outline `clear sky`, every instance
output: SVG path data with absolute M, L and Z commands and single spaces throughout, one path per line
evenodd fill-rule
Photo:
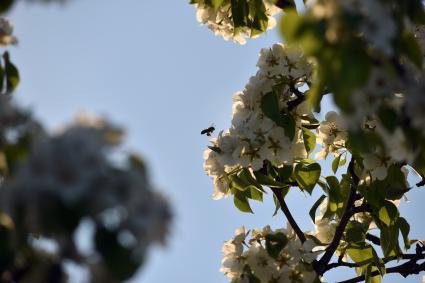
M 214 123 L 217 129 L 225 129 L 230 125 L 232 94 L 242 88 L 256 69 L 255 65 L 260 48 L 270 46 L 279 40 L 277 32 L 273 31 L 242 46 L 224 41 L 196 23 L 195 9 L 182 0 L 157 1 L 153 0 L 75 0 L 66 5 L 40 5 L 21 3 L 8 15 L 15 26 L 15 32 L 20 42 L 19 46 L 11 49 L 11 57 L 21 71 L 22 83 L 15 94 L 17 100 L 32 109 L 36 116 L 52 128 L 71 120 L 75 113 L 80 110 L 102 114 L 126 127 L 128 136 L 124 149 L 141 152 L 149 163 L 153 183 L 170 198 L 174 207 L 175 218 L 168 247 L 153 249 L 144 268 L 131 282 L 162 283 L 168 282 L 185 283 L 197 282 L 208 283 L 224 283 L 228 280 L 219 272 L 222 242 L 231 237 L 236 228 L 244 225 L 248 228 L 262 227 L 268 223 L 277 228 L 287 224 L 281 213 L 272 219 L 273 201 L 268 196 L 263 205 L 253 205 L 255 215 L 242 214 L 234 208 L 231 200 L 212 201 L 212 182 L 202 169 L 202 154 L 208 143 L 207 137 L 200 135 L 200 131 Z M 425 234 L 420 206 L 425 200 L 425 190 L 410 194 L 411 201 L 409 205 L 402 204 L 402 213 L 410 220 L 420 224 L 413 227 L 413 239 Z M 288 203 L 303 230 L 313 229 L 307 213 L 315 199 L 309 198 L 294 190 L 289 196 Z M 354 275 L 348 269 L 328 276 L 329 283 Z M 383 282 L 399 282 L 400 277 L 392 276 Z M 406 282 L 420 282 L 419 276 L 409 278 Z

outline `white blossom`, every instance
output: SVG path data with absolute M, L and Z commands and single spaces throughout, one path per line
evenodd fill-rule
M 22 164 L 14 177 L 8 179 L 2 191 L 0 208 L 14 217 L 23 217 L 22 223 L 29 232 L 36 233 L 52 233 L 44 220 L 56 217 L 50 214 L 61 208 L 74 212 L 77 223 L 83 216 L 89 217 L 99 225 L 116 230 L 125 243 L 131 246 L 135 258 L 142 258 L 146 250 L 151 243 L 163 243 L 168 230 L 168 225 L 171 215 L 167 200 L 161 195 L 155 192 L 141 163 L 136 161 L 136 157 L 131 156 L 127 165 L 118 168 L 108 156 L 111 150 L 119 144 L 123 130 L 102 119 L 88 119 L 80 116 L 77 123 L 62 129 L 59 133 L 42 135 L 35 140 L 27 160 Z M 61 235 L 59 243 L 64 243 L 65 239 Z
M 314 236 L 321 242 L 325 244 L 329 244 L 332 240 L 334 236 L 336 230 L 337 224 L 330 220 L 331 219 L 323 218 L 322 216 L 318 216 L 315 220 L 315 231 Z
M 330 152 L 336 155 L 339 153 L 339 150 L 345 147 L 346 142 L 348 134 L 343 118 L 333 111 L 329 111 L 325 117 L 325 121 L 321 122 L 317 130 L 317 137 L 316 139 L 317 143 L 321 144 L 322 146 L 321 150 L 316 154 L 316 159 L 325 159 Z
M 317 258 L 318 252 L 313 252 L 315 245 L 313 241 L 309 240 L 302 244 L 295 234 L 293 230 L 289 225 L 286 229 L 278 229 L 274 230 L 267 226 L 262 229 L 253 229 L 251 233 L 251 238 L 247 241 L 244 227 L 237 229 L 234 238 L 225 242 L 223 248 L 224 257 L 222 261 L 222 268 L 219 270 L 224 273 L 233 282 L 245 282 L 245 280 L 253 277 L 257 278 L 261 283 L 278 282 L 300 282 L 313 283 L 317 276 L 315 272 L 311 267 L 311 263 Z M 266 241 L 270 235 L 287 238 L 287 243 L 282 249 L 277 257 L 272 257 L 269 253 L 266 247 Z
M 305 83 L 311 79 L 311 66 L 302 56 L 302 51 L 290 49 L 281 44 L 276 44 L 270 50 L 263 49 L 258 62 L 259 70 L 256 75 L 251 77 L 243 91 L 235 93 L 233 97 L 232 118 L 231 127 L 227 130 L 220 132 L 216 138 L 211 139 L 211 147 L 204 152 L 204 169 L 213 180 L 215 185 L 213 199 L 225 198 L 230 192 L 230 182 L 228 175 L 233 173 L 242 168 L 246 168 L 255 171 L 261 169 L 266 161 L 272 162 L 278 166 L 291 163 L 298 158 L 305 158 L 306 154 L 301 127 L 304 116 L 312 116 L 311 107 L 305 102 L 290 110 L 287 104 L 298 97 L 292 90 L 298 85 Z M 264 114 L 261 105 L 265 95 L 272 92 L 276 95 L 279 109 L 293 116 L 295 123 L 295 137 L 291 140 L 283 127 L 278 125 Z M 277 59 L 282 60 L 280 68 L 271 69 L 268 61 Z
M 378 152 L 374 153 L 367 153 L 363 155 L 363 164 L 366 171 L 370 172 L 372 179 L 384 180 L 386 178 L 388 169 L 391 164 L 391 158 L 382 154 Z
M 199 3 L 195 4 L 197 11 L 197 18 L 198 22 L 204 25 L 207 25 L 210 30 L 214 32 L 215 35 L 220 35 L 226 40 L 232 39 L 235 42 L 242 44 L 246 44 L 246 38 L 252 37 L 256 37 L 259 35 L 251 35 L 251 30 L 247 27 L 243 27 L 235 30 L 232 17 L 231 10 L 231 3 L 220 6 L 217 10 L 207 5 L 206 5 L 204 1 L 199 1 Z M 274 17 L 280 11 L 277 7 L 267 1 L 264 3 L 266 8 L 266 13 L 268 17 L 268 24 L 267 29 L 273 29 L 276 25 L 276 21 Z
M 13 37 L 13 27 L 11 23 L 6 19 L 2 17 L 0 17 L 0 47 L 3 47 L 10 44 L 15 44 L 17 43 L 17 39 L 14 35 Z

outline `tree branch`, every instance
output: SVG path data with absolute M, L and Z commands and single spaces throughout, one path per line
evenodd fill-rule
M 304 234 L 296 222 L 291 213 L 281 193 L 281 189 L 277 188 L 271 188 L 279 203 L 282 211 L 286 217 L 288 221 L 294 230 L 296 234 L 302 243 L 306 242 L 306 238 Z
M 417 254 L 402 254 L 402 255 L 385 258 L 382 259 L 383 262 L 386 263 L 396 260 L 405 260 L 409 259 L 409 260 L 413 259 L 422 260 L 420 259 L 425 259 L 425 254 L 421 254 L 419 257 Z M 337 262 L 328 264 L 325 269 L 324 273 L 332 269 L 340 267 L 347 267 L 351 268 L 360 267 L 362 266 L 362 264 L 347 262 L 345 262 L 341 260 Z
M 366 234 L 366 239 L 373 243 L 374 244 L 379 246 L 381 245 L 380 238 L 376 236 L 369 233 Z
M 303 102 L 305 101 L 305 95 L 296 88 L 293 86 L 290 87 L 291 92 L 292 92 L 296 95 L 296 99 L 292 100 L 287 103 L 288 107 L 289 112 L 290 111 L 294 109 L 298 106 Z
M 425 254 L 422 254 L 425 250 L 424 246 L 416 245 L 416 254 L 409 254 L 401 255 L 401 259 L 409 259 L 409 261 L 397 266 L 386 269 L 386 274 L 393 273 L 398 273 L 404 277 L 415 274 L 419 274 L 421 271 L 425 271 L 425 262 L 418 264 L 417 261 L 425 259 Z M 351 279 L 343 281 L 337 283 L 352 283 L 361 282 L 365 280 L 365 275 L 361 275 Z M 380 275 L 380 273 L 377 269 L 376 271 L 371 272 L 370 277 L 372 277 Z M 385 263 L 397 259 L 397 257 L 391 257 L 383 260 Z
M 338 247 L 346 227 L 351 217 L 354 215 L 355 211 L 353 208 L 356 197 L 356 188 L 360 179 L 357 176 L 354 171 L 354 159 L 351 159 L 348 170 L 351 174 L 354 183 L 351 187 L 349 196 L 347 200 L 345 210 L 338 225 L 333 238 L 331 242 L 327 248 L 325 253 L 320 260 L 314 263 L 315 270 L 320 276 L 326 271 L 326 267 L 331 259 L 333 255 Z

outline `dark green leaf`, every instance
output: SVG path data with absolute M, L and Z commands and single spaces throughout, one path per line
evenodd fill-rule
M 5 63 L 6 84 L 6 89 L 7 93 L 9 93 L 13 92 L 19 83 L 20 79 L 19 77 L 19 73 L 17 69 L 14 65 L 10 60 L 9 53 L 5 52 L 3 56 Z
M 316 163 L 308 164 L 299 163 L 295 166 L 294 175 L 294 176 L 299 185 L 301 189 L 305 190 L 310 194 L 311 194 L 313 189 L 320 177 L 321 169 L 320 165 Z
M 136 271 L 137 271 L 143 260 L 144 259 L 136 259 L 135 253 L 133 255 L 133 250 L 125 247 L 120 244 L 118 238 L 118 233 L 115 231 L 111 231 L 107 229 L 102 227 L 98 227 L 96 231 L 95 238 L 95 243 L 97 252 L 102 256 L 103 261 L 106 265 L 108 269 L 114 277 L 120 281 L 123 281 L 133 276 Z
M 395 224 L 399 215 L 398 209 L 397 208 L 393 203 L 388 201 L 384 201 L 381 207 L 378 212 L 378 216 L 380 221 L 387 226 L 391 226 Z
M 365 235 L 367 231 L 367 227 L 366 230 L 363 224 L 356 221 L 350 221 L 347 225 L 346 229 L 345 230 L 345 235 L 344 237 L 346 242 L 350 243 L 350 244 L 354 243 L 358 243 L 360 244 L 364 242 L 365 240 Z
M 265 116 L 266 116 L 272 120 L 277 124 L 280 119 L 279 103 L 278 100 L 277 96 L 273 91 L 266 94 L 262 97 L 261 104 L 261 108 Z
M 384 107 L 384 106 L 380 108 L 378 112 L 378 115 L 382 124 L 385 128 L 391 132 L 392 132 L 396 129 L 397 123 L 396 124 L 397 118 L 397 113 L 393 110 L 387 107 Z
M 402 234 L 406 250 L 410 248 L 410 242 L 409 238 L 410 226 L 406 219 L 402 217 L 399 217 L 397 220 L 397 225 L 400 230 L 401 234 Z
M 333 160 L 332 165 L 332 170 L 334 173 L 334 175 L 337 171 L 340 163 L 340 161 L 342 154 L 340 154 Z
M 381 248 L 385 257 L 394 256 L 401 253 L 398 240 L 399 236 L 399 230 L 397 226 L 393 226 L 387 227 L 383 226 L 381 227 L 380 228 L 380 238 Z
M 402 51 L 418 68 L 422 68 L 423 58 L 423 54 L 421 48 L 419 44 L 412 33 L 406 33 L 404 34 L 403 34 L 400 40 L 401 40 L 401 47 Z
M 279 181 L 276 181 L 275 179 L 268 175 L 265 175 L 258 171 L 257 170 L 254 174 L 257 181 L 262 185 L 275 188 L 288 188 L 289 186 L 289 185 Z
M 277 259 L 279 255 L 282 250 L 286 245 L 288 242 L 288 240 L 285 234 L 279 232 L 274 234 L 269 234 L 265 236 L 266 244 L 266 249 L 269 255 L 274 258 Z
M 374 260 L 374 251 L 372 247 L 368 244 L 363 244 L 361 245 L 351 245 L 347 248 L 346 252 L 351 259 L 356 263 L 357 263 L 361 265 L 366 265 Z
M 278 168 L 278 173 L 279 179 L 283 182 L 290 181 L 293 171 L 293 166 L 291 165 L 285 165 L 282 167 Z
M 239 192 L 239 191 L 234 194 L 234 204 L 240 211 L 248 213 L 253 213 L 253 212 L 248 201 L 248 199 L 245 194 L 242 193 L 244 192 Z
M 324 195 L 322 195 L 314 204 L 311 209 L 310 208 L 309 214 L 313 222 L 314 224 L 315 222 L 315 217 L 317 208 L 320 206 L 324 199 L 326 199 L 326 196 Z
M 12 6 L 12 4 L 15 2 L 12 0 L 1 0 L 0 3 L 0 13 L 4 13 L 9 10 Z
M 294 0 L 276 0 L 275 3 L 276 6 L 286 11 L 286 9 L 295 9 L 296 7 Z
M 308 155 L 312 152 L 313 152 L 316 146 L 316 136 L 313 132 L 308 129 L 304 128 L 302 128 L 303 138 L 304 143 L 307 154 Z

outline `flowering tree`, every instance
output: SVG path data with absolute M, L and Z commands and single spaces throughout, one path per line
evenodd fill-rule
M 232 197 L 235 205 L 241 212 L 252 212 L 249 201 L 262 201 L 265 193 L 272 192 L 277 209 L 283 212 L 288 222 L 288 228 L 273 230 L 267 225 L 264 229 L 247 231 L 242 227 L 237 230 L 233 239 L 225 242 L 222 272 L 233 282 L 322 282 L 326 280 L 326 272 L 336 268 L 353 268 L 358 276 L 342 282 L 379 282 L 388 273 L 397 273 L 405 277 L 425 271 L 425 246 L 423 242 L 409 238 L 410 224 L 399 212 L 398 204 L 408 191 L 425 185 L 425 119 L 422 112 L 425 108 L 425 10 L 421 0 L 322 0 L 304 1 L 303 7 L 298 7 L 293 0 L 191 0 L 197 10 L 198 21 L 208 26 L 215 34 L 242 44 L 276 26 L 275 14 L 283 13 L 279 28 L 286 41 L 261 50 L 256 74 L 250 78 L 244 89 L 233 96 L 231 128 L 218 133 L 204 154 L 204 169 L 214 182 L 213 199 Z M 315 231 L 302 231 L 285 202 L 286 193 L 295 189 L 311 195 L 314 190 L 321 190 L 323 194 L 308 212 L 315 225 Z M 326 113 L 324 121 L 318 121 L 323 95 L 332 96 L 338 109 Z M 410 171 L 417 175 L 419 181 L 414 185 L 408 184 L 407 175 Z M 324 159 L 332 159 L 329 170 L 322 170 Z M 332 170 L 333 174 L 329 176 L 322 175 Z
M 143 264 L 147 249 L 154 243 L 164 243 L 167 235 L 171 214 L 168 202 L 163 196 L 155 191 L 149 180 L 145 164 L 139 156 L 131 154 L 121 159 L 110 156 L 118 147 L 123 136 L 123 129 L 104 119 L 80 115 L 75 122 L 55 133 L 50 133 L 26 111 L 13 104 L 11 95 L 19 82 L 18 70 L 11 61 L 8 51 L 4 51 L 0 64 L 0 282 L 68 282 L 69 269 L 78 269 L 92 282 L 121 282 L 133 276 L 137 269 Z M 12 26 L 6 18 L 0 17 L 0 49 L 17 43 Z M 78 231 L 83 231 L 85 237 L 90 239 L 93 247 L 87 251 L 81 248 L 77 240 Z M 13 5 L 13 1 L 1 1 L 0 12 L 4 12 Z

